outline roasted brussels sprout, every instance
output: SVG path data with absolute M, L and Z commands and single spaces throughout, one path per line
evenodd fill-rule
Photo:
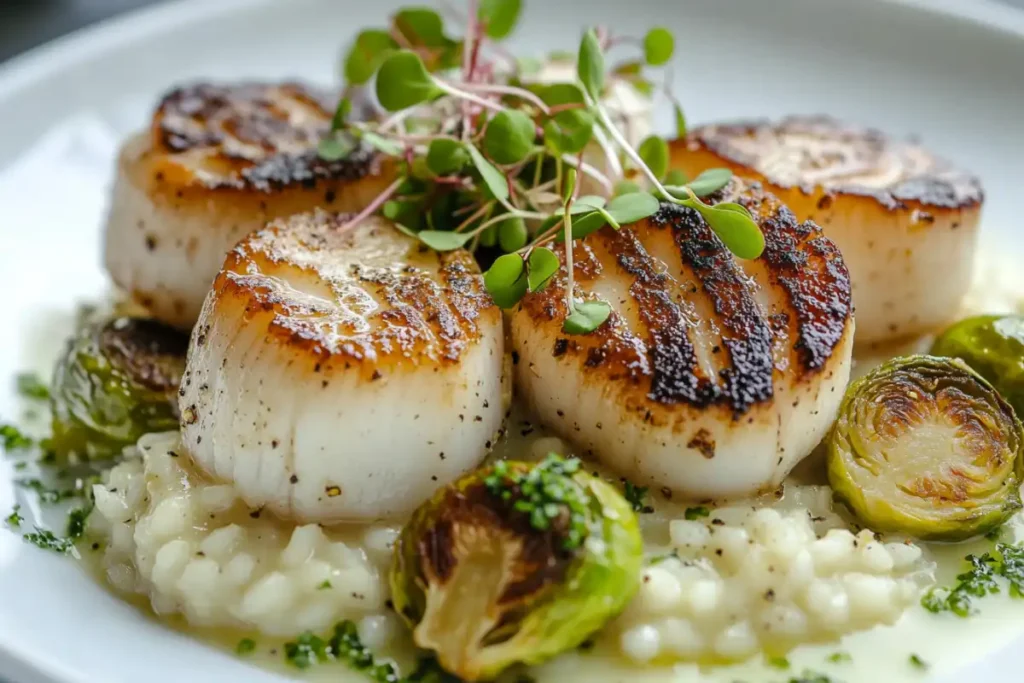
M 950 327 L 937 338 L 930 351 L 934 355 L 960 358 L 991 383 L 1013 407 L 1019 418 L 1024 417 L 1024 317 L 1016 315 L 984 315 L 965 319 Z
M 642 542 L 637 519 L 629 504 L 614 487 L 581 471 L 578 461 L 551 456 L 542 463 L 503 462 L 467 475 L 443 489 L 415 512 L 396 544 L 390 579 L 394 608 L 411 624 L 416 645 L 434 651 L 443 668 L 467 680 L 491 679 L 513 663 L 535 664 L 580 644 L 624 607 L 637 589 L 642 560 Z
M 1009 405 L 987 381 L 958 359 L 918 355 L 891 360 L 850 385 L 828 441 L 828 478 L 835 493 L 866 526 L 878 531 L 902 532 L 927 540 L 961 540 L 996 528 L 1021 507 L 1019 489 L 1024 461 L 1024 430 Z
M 146 433 L 176 429 L 178 425 L 176 396 L 185 361 L 188 338 L 180 332 L 146 318 L 118 318 L 107 322 L 85 326 L 69 343 L 66 353 L 57 364 L 51 389 L 52 429 L 52 447 L 58 458 L 98 459 L 115 455 Z

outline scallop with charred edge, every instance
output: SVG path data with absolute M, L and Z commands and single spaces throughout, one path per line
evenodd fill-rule
M 249 83 L 230 85 L 200 84 L 173 90 L 158 104 L 149 129 L 130 138 L 121 150 L 105 238 L 105 264 L 115 282 L 163 322 L 190 329 L 228 250 L 247 234 L 262 227 L 268 220 L 320 207 L 338 211 L 355 211 L 369 203 L 390 181 L 388 168 L 366 151 L 358 151 L 345 160 L 329 163 L 317 157 L 316 143 L 329 128 L 335 101 L 324 93 L 296 83 L 270 84 Z
M 512 314 L 511 341 L 518 356 L 517 385 L 538 415 L 559 432 L 639 484 L 666 487 L 697 498 L 748 494 L 776 484 L 822 440 L 834 417 L 850 372 L 853 326 L 848 272 L 837 249 L 812 222 L 800 223 L 775 197 L 735 180 L 711 201 L 737 201 L 750 209 L 764 233 L 767 247 L 759 259 L 745 262 L 734 257 L 694 210 L 666 204 L 651 218 L 617 231 L 607 227 L 586 238 L 575 250 L 577 299 L 601 298 L 614 308 L 609 320 L 592 334 L 572 336 L 564 333 L 566 271 L 564 266 L 544 292 L 527 295 Z
M 278 220 L 241 241 L 230 253 L 206 301 L 191 340 L 180 399 L 183 439 L 199 466 L 215 478 L 232 482 L 248 503 L 300 521 L 326 522 L 386 518 L 408 514 L 437 488 L 475 466 L 485 455 L 503 419 L 503 333 L 500 312 L 491 302 L 472 257 L 465 251 L 442 253 L 427 250 L 382 219 L 371 218 L 342 231 L 347 216 L 318 211 Z
M 672 164 L 692 177 L 709 168 L 724 166 L 743 176 L 761 181 L 803 220 L 814 220 L 839 247 L 851 273 L 857 317 L 857 346 L 914 336 L 933 331 L 955 320 L 970 281 L 983 193 L 977 178 L 938 158 L 920 145 L 895 141 L 879 131 L 848 125 L 827 117 L 789 117 L 776 123 L 765 121 L 703 126 L 673 145 Z

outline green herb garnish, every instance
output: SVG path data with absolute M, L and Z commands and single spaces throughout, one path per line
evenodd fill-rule
M 649 487 L 640 487 L 627 480 L 623 479 L 624 491 L 624 495 L 626 499 L 631 505 L 635 512 L 650 513 L 654 513 L 654 508 L 644 503 L 645 498 L 648 495 Z
M 643 72 L 669 64 L 676 50 L 672 33 L 660 27 L 647 32 L 634 59 L 607 67 L 606 54 L 610 46 L 639 44 L 603 31 L 586 30 L 576 53 L 556 57 L 575 61 L 575 77 L 559 83 L 533 83 L 529 78 L 540 66 L 530 60 L 513 60 L 495 43 L 512 33 L 521 12 L 521 0 L 482 0 L 463 37 L 450 37 L 441 15 L 427 8 L 406 8 L 394 14 L 387 28 L 361 31 L 345 56 L 344 72 L 349 86 L 368 84 L 376 73 L 375 96 L 390 114 L 382 121 L 351 121 L 348 93 L 340 100 L 330 131 L 317 148 L 323 158 L 336 161 L 363 144 L 395 159 L 398 178 L 345 225 L 351 226 L 376 213 L 396 222 L 398 229 L 437 251 L 484 247 L 497 250 L 485 275 L 486 289 L 501 308 L 513 308 L 528 292 L 541 292 L 564 264 L 566 280 L 563 328 L 568 334 L 587 334 L 604 325 L 613 312 L 608 301 L 579 299 L 574 289 L 573 242 L 605 226 L 615 229 L 654 214 L 663 200 L 697 210 L 726 246 L 742 258 L 756 258 L 764 248 L 763 235 L 746 210 L 738 205 L 711 206 L 699 199 L 725 185 L 732 173 L 716 168 L 688 183 L 673 173 L 670 186 L 668 143 L 652 135 L 634 150 L 603 103 L 611 87 L 624 82 L 645 93 L 657 87 Z M 649 190 L 633 183 L 632 191 L 620 197 L 616 189 L 622 180 L 642 180 Z M 601 169 L 583 160 L 583 150 L 590 148 L 604 158 Z M 682 111 L 665 85 L 665 94 L 672 100 L 679 130 L 686 130 Z M 599 201 L 585 201 L 584 184 L 600 191 Z M 564 242 L 564 254 L 560 259 L 549 246 Z M 578 174 L 580 183 L 565 182 Z
M 785 657 L 781 656 L 775 656 L 767 658 L 767 664 L 773 668 L 782 669 L 790 669 L 790 664 L 789 660 Z
M 332 585 L 329 580 L 325 580 L 317 586 L 317 590 L 324 590 L 331 589 Z
M 69 539 L 75 541 L 79 539 L 83 536 L 88 518 L 94 509 L 91 504 L 88 508 L 76 508 L 69 511 L 66 528 L 66 533 Z
M 853 660 L 850 654 L 845 652 L 835 652 L 827 657 L 827 661 L 838 664 L 839 663 L 845 663 Z
M 256 650 L 256 642 L 250 638 L 243 638 L 238 643 L 235 649 L 236 654 L 241 655 L 245 655 L 250 654 Z
M 21 373 L 16 378 L 16 385 L 18 393 L 23 397 L 36 400 L 48 400 L 50 395 L 48 387 L 42 381 L 38 376 L 32 373 Z
M 685 511 L 684 516 L 686 520 L 694 521 L 699 519 L 708 517 L 710 515 L 710 511 L 707 507 L 701 506 L 687 508 Z
M 74 547 L 74 543 L 72 539 L 59 537 L 49 530 L 35 527 L 35 531 L 22 535 L 24 541 L 31 543 L 42 549 L 49 550 L 59 553 L 64 554 L 68 552 Z
M 0 425 L 0 440 L 5 451 L 21 450 L 29 448 L 34 444 L 33 440 L 24 434 L 16 427 L 11 424 Z
M 15 528 L 19 528 L 24 519 L 20 514 L 21 505 L 16 504 L 10 514 L 4 519 L 7 526 L 13 529 Z
M 969 555 L 964 559 L 970 568 L 956 577 L 957 582 L 952 588 L 932 588 L 921 598 L 921 603 L 924 608 L 934 613 L 948 611 L 965 618 L 976 611 L 971 600 L 1000 592 L 1001 588 L 998 579 L 1004 579 L 1009 583 L 1011 597 L 1024 597 L 1024 547 L 997 543 L 993 552 L 987 552 L 982 555 Z
M 563 543 L 565 550 L 572 550 L 579 547 L 588 534 L 586 493 L 570 478 L 580 469 L 580 461 L 574 458 L 566 459 L 552 452 L 540 463 L 525 471 L 513 468 L 505 461 L 498 461 L 483 481 L 490 494 L 512 503 L 515 510 L 528 515 L 531 526 L 539 531 L 548 531 L 553 521 L 568 511 L 568 526 Z
M 921 670 L 927 670 L 929 667 L 928 663 L 923 660 L 919 655 L 915 654 L 911 654 L 909 658 L 910 664 L 914 667 Z
M 284 647 L 286 662 L 300 669 L 306 669 L 322 661 L 327 661 L 329 654 L 327 641 L 308 631 L 299 635 L 295 641 L 285 643 Z

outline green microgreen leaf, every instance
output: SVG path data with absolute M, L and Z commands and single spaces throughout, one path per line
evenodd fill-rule
M 563 323 L 563 331 L 569 334 L 587 334 L 596 330 L 607 320 L 611 313 L 611 308 L 609 304 L 603 301 L 585 301 L 576 303 L 575 310 L 568 315 Z
M 510 216 L 497 225 L 498 244 L 504 252 L 514 252 L 524 247 L 528 241 L 529 235 L 525 222 L 521 217 L 515 216 Z
M 615 184 L 614 189 L 613 196 L 619 196 L 633 193 L 641 191 L 640 185 L 632 181 L 626 180 L 621 180 Z
M 704 219 L 729 250 L 739 258 L 748 259 L 756 259 L 763 253 L 765 242 L 763 234 L 758 226 L 744 209 L 740 212 L 730 205 L 725 208 L 711 207 L 702 204 L 698 209 Z
M 656 177 L 661 178 L 667 173 L 669 165 L 669 150 L 667 142 L 659 136 L 652 135 L 645 138 L 637 148 L 637 152 L 646 165 Z
M 381 64 L 376 81 L 376 93 L 378 101 L 386 110 L 394 112 L 406 109 L 431 99 L 442 92 L 431 77 L 419 56 L 410 50 L 401 50 L 391 54 Z
M 533 120 L 522 111 L 509 109 L 499 112 L 488 122 L 483 141 L 483 147 L 489 158 L 500 164 L 515 164 L 525 159 L 534 149 L 536 130 Z
M 606 207 L 607 212 L 620 224 L 632 223 L 652 215 L 658 211 L 660 204 L 657 198 L 646 192 L 636 192 L 615 197 L 610 201 Z
M 342 97 L 339 101 L 332 119 L 330 132 L 334 132 L 344 128 L 346 120 L 352 109 L 352 103 L 349 97 Z
M 359 138 L 375 149 L 387 155 L 397 157 L 402 156 L 403 150 L 402 145 L 395 141 L 384 137 L 372 131 L 365 130 L 359 132 Z
M 332 135 L 323 139 L 318 143 L 317 150 L 318 156 L 325 161 L 331 162 L 340 160 L 348 156 L 354 150 L 355 145 L 350 138 L 342 135 Z
M 605 226 L 607 223 L 606 216 L 596 210 L 573 219 L 572 226 L 572 235 L 573 239 L 582 239 Z M 564 234 L 559 234 L 555 241 L 564 242 Z
M 538 292 L 543 290 L 558 271 L 560 264 L 558 256 L 551 250 L 545 247 L 539 247 L 531 250 L 528 261 L 528 287 L 530 292 Z
M 472 235 L 468 233 L 458 233 L 449 231 L 423 230 L 415 234 L 417 238 L 424 244 L 432 249 L 442 252 L 455 250 L 461 248 L 471 239 Z
M 569 212 L 574 215 L 586 213 L 605 207 L 606 202 L 605 198 L 597 195 L 585 195 L 578 198 L 572 205 Z
M 573 193 L 575 192 L 577 180 L 577 172 L 575 168 L 568 168 L 564 177 L 562 190 L 561 194 L 563 203 L 567 205 L 572 199 Z
M 426 157 L 426 166 L 433 173 L 440 176 L 455 174 L 462 170 L 471 160 L 465 146 L 462 142 L 449 138 L 434 138 L 429 144 Z
M 690 189 L 696 196 L 701 197 L 709 195 L 726 186 L 733 175 L 731 170 L 723 168 L 715 168 L 706 170 L 701 173 L 692 181 L 688 185 Z
M 671 169 L 664 175 L 663 184 L 667 186 L 682 186 L 687 184 L 688 178 L 685 173 L 678 169 Z M 685 192 L 680 196 L 686 196 Z
M 673 106 L 674 117 L 676 128 L 676 137 L 679 139 L 684 139 L 687 133 L 687 124 L 684 112 L 680 104 L 674 101 Z
M 497 225 L 491 225 L 484 229 L 480 234 L 479 244 L 483 247 L 493 247 L 497 245 Z
M 508 199 L 509 195 L 508 183 L 505 176 L 489 162 L 475 146 L 467 144 L 466 148 L 475 167 L 480 174 L 482 179 L 494 198 L 501 200 Z
M 347 82 L 353 85 L 361 85 L 368 82 L 386 58 L 393 52 L 398 49 L 398 45 L 387 31 L 376 29 L 367 29 L 359 33 L 346 57 L 344 65 L 344 75 Z
M 484 275 L 484 283 L 487 290 L 496 304 L 501 308 L 506 309 L 513 308 L 527 292 L 528 280 L 524 275 L 526 268 L 522 257 L 518 254 L 505 254 L 496 259 Z
M 654 66 L 659 66 L 668 62 L 672 57 L 674 50 L 674 38 L 671 32 L 662 27 L 657 27 L 650 30 L 646 35 L 644 39 L 644 49 L 645 59 L 648 64 Z
M 521 11 L 521 0 L 481 0 L 478 13 L 478 18 L 484 26 L 486 34 L 492 39 L 501 40 L 513 32 Z
M 411 44 L 415 46 L 434 47 L 441 47 L 445 45 L 443 18 L 435 10 L 423 7 L 414 7 L 400 10 L 393 16 L 392 25 Z
M 604 58 L 597 36 L 593 29 L 588 29 L 581 40 L 577 61 L 577 74 L 587 93 L 595 100 L 600 100 L 604 84 L 605 71 Z
M 576 105 L 580 108 L 567 109 L 560 111 L 543 123 L 544 144 L 557 154 L 579 154 L 592 139 L 595 121 L 594 114 L 585 107 L 586 101 L 583 93 L 577 85 L 566 83 L 556 83 L 539 88 L 536 94 L 548 105 L 554 107 L 565 105 Z

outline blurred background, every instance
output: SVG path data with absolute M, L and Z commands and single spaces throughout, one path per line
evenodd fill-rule
M 37 45 L 79 28 L 133 9 L 169 1 L 165 0 L 0 0 L 0 62 Z M 1024 8 L 1024 0 L 1000 0 L 1005 3 Z M 206 0 L 212 4 L 220 0 Z M 967 4 L 973 0 L 962 0 Z M 578 2 L 581 0 L 561 0 Z M 848 0 L 855 3 L 861 0 Z M 353 0 L 337 0 L 343 2 Z

